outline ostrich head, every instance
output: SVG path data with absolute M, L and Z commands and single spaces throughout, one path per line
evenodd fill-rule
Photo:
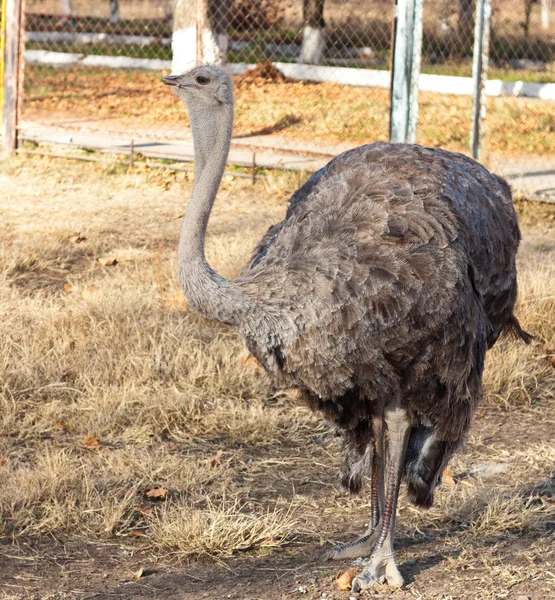
M 186 103 L 189 108 L 203 108 L 208 110 L 212 107 L 220 107 L 223 105 L 233 105 L 233 91 L 231 78 L 225 70 L 214 66 L 199 66 L 181 75 L 175 75 L 163 77 L 162 81 L 167 85 L 175 87 L 177 93 Z

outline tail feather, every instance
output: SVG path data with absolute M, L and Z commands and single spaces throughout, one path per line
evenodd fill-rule
M 441 476 L 451 457 L 459 445 L 459 441 L 454 442 L 441 440 L 437 438 L 433 427 L 427 427 L 422 424 L 412 429 L 407 450 L 404 475 L 407 486 L 407 493 L 410 501 L 415 505 L 427 508 L 432 506 L 434 498 L 434 490 L 441 480 Z
M 511 334 L 523 340 L 526 344 L 530 344 L 535 337 L 527 332 L 523 330 L 517 318 L 512 314 L 511 317 L 505 326 L 504 332 Z

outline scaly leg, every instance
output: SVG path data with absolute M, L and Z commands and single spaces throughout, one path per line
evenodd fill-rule
M 380 532 L 372 554 L 361 574 L 354 579 L 352 586 L 353 592 L 359 592 L 364 589 L 371 587 L 376 583 L 387 583 L 393 586 L 402 586 L 404 582 L 395 561 L 394 545 L 394 533 L 397 502 L 404 462 L 404 458 L 410 430 L 410 424 L 406 412 L 397 405 L 386 409 L 384 417 L 388 432 L 388 451 L 389 458 L 385 502 Z
M 383 445 L 383 419 L 376 416 L 373 420 L 373 448 L 371 468 L 371 512 L 368 527 L 365 533 L 356 539 L 333 547 L 324 553 L 324 560 L 330 560 L 351 559 L 370 556 L 374 548 L 379 530 L 379 524 L 384 505 L 384 468 Z

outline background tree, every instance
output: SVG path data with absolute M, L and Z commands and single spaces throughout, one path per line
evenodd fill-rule
M 303 34 L 303 39 L 299 62 L 311 64 L 322 64 L 324 57 L 326 42 L 324 12 L 324 6 L 325 0 L 303 0 L 303 21 L 304 25 Z
M 172 47 L 173 54 L 172 69 L 173 73 L 182 73 L 196 64 L 197 56 L 197 0 L 176 0 L 173 13 L 173 24 Z M 222 65 L 226 60 L 228 41 L 228 26 L 230 15 L 230 3 L 219 0 L 204 0 L 202 15 L 202 53 L 201 62 Z
M 109 16 L 110 23 L 114 24 L 118 24 L 121 20 L 120 16 L 119 7 L 119 0 L 110 0 L 110 18 Z
M 474 32 L 474 10 L 475 4 L 473 0 L 458 0 L 458 30 L 459 50 L 464 54 L 471 52 L 473 46 Z
M 553 0 L 541 0 L 541 23 L 542 29 L 546 30 L 549 29 L 550 19 L 550 13 L 553 7 Z

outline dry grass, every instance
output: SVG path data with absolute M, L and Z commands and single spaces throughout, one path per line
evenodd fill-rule
M 176 135 L 180 138 L 188 120 L 184 106 L 160 81 L 160 74 L 83 68 L 59 69 L 29 66 L 26 70 L 26 93 L 23 109 L 25 119 L 75 128 L 82 124 L 88 129 L 150 131 L 152 135 Z M 235 134 L 243 136 L 274 132 L 292 142 L 303 141 L 328 146 L 348 142 L 359 144 L 388 139 L 389 109 L 389 91 L 384 89 L 356 87 L 327 83 L 254 81 L 235 77 L 236 106 Z M 488 105 L 487 144 L 489 151 L 509 154 L 552 155 L 555 148 L 555 127 L 552 104 L 521 98 L 491 98 Z M 421 92 L 417 143 L 467 152 L 470 127 L 471 98 Z
M 154 554 L 229 556 L 237 551 L 272 548 L 302 536 L 316 543 L 321 533 L 343 532 L 345 517 L 362 519 L 361 500 L 339 497 L 336 490 L 337 449 L 329 427 L 285 394 L 272 394 L 265 375 L 245 359 L 245 346 L 234 331 L 188 311 L 175 282 L 175 249 L 184 200 L 192 187 L 183 174 L 153 173 L 139 166 L 131 171 L 43 159 L 16 158 L 0 165 L 2 221 L 0 225 L 0 340 L 0 518 L 5 538 L 64 533 L 87 540 L 117 536 L 145 545 Z M 538 337 L 529 348 L 507 338 L 488 357 L 485 407 L 476 424 L 495 436 L 503 419 L 534 419 L 534 434 L 523 444 L 506 438 L 489 445 L 480 433 L 471 435 L 467 449 L 452 463 L 457 486 L 440 490 L 433 511 L 422 513 L 401 502 L 401 537 L 422 539 L 422 531 L 432 531 L 448 548 L 457 548 L 458 557 L 449 559 L 456 571 L 464 563 L 475 569 L 485 560 L 498 575 L 491 587 L 524 575 L 510 562 L 502 568 L 490 540 L 512 540 L 523 534 L 542 540 L 554 521 L 552 469 L 555 449 L 549 417 L 555 388 L 555 234 L 552 208 L 519 205 L 526 237 L 521 255 L 519 316 L 524 327 Z M 207 248 L 210 261 L 226 276 L 235 276 L 258 237 L 283 214 L 288 187 L 296 182 L 280 177 L 254 187 L 240 181 L 226 181 L 210 224 Z M 505 464 L 509 477 L 488 479 L 476 473 L 477 463 Z M 101 266 L 98 257 L 115 256 L 116 266 Z M 165 489 L 157 499 L 147 492 Z

